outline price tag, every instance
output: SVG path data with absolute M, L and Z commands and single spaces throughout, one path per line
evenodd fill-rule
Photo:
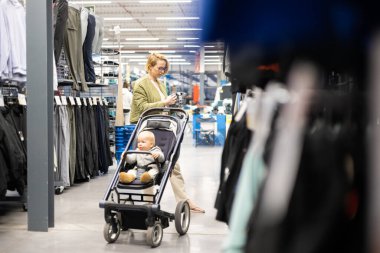
M 71 96 L 68 97 L 71 105 L 76 105 L 74 98 Z
M 95 97 L 91 98 L 93 99 L 93 104 L 96 105 L 97 103 L 97 98 Z
M 61 96 L 61 99 L 62 105 L 67 105 L 67 100 L 66 96 Z
M 18 94 L 18 100 L 20 105 L 27 105 L 25 95 L 23 94 Z
M 82 105 L 80 98 L 81 97 L 76 97 L 75 99 L 76 101 L 77 106 L 78 105 Z
M 90 98 L 89 96 L 88 101 L 89 105 L 92 106 L 93 105 L 92 100 L 91 96 Z
M 4 102 L 4 98 L 3 95 L 0 94 L 0 107 L 4 107 L 5 106 Z
M 62 105 L 61 100 L 59 96 L 54 96 L 54 98 L 56 105 Z
M 83 99 L 83 103 L 86 107 L 87 105 L 87 101 L 86 100 L 88 99 L 85 98 L 81 98 Z

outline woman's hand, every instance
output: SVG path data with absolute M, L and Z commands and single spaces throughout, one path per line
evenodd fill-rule
M 167 97 L 164 101 L 166 106 L 172 105 L 176 103 L 177 96 L 175 94 L 171 94 L 171 95 Z

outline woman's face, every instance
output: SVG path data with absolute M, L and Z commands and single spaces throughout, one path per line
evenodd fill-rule
M 166 61 L 162 60 L 158 60 L 156 65 L 151 67 L 150 70 L 150 74 L 155 78 L 157 78 L 163 75 L 166 71 L 167 66 L 166 65 Z

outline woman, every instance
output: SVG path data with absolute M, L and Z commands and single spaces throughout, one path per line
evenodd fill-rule
M 152 108 L 169 106 L 176 103 L 176 95 L 174 94 L 167 96 L 166 87 L 157 79 L 168 72 L 169 64 L 164 55 L 156 53 L 149 54 L 145 68 L 147 72 L 147 75 L 137 80 L 133 88 L 133 95 L 131 109 L 130 121 L 132 124 L 136 124 L 141 114 L 146 110 Z M 190 209 L 194 212 L 200 212 L 204 214 L 205 210 L 197 206 L 194 202 L 190 200 L 185 191 L 184 180 L 181 173 L 178 162 L 175 166 L 170 179 L 175 197 L 177 202 L 183 200 L 187 200 L 190 206 Z

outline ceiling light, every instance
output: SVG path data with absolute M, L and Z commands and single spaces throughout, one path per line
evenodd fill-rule
M 158 38 L 127 38 L 124 40 L 131 41 L 157 41 L 160 39 Z
M 70 4 L 110 4 L 113 2 L 109 1 L 69 1 Z
M 203 61 L 208 62 L 220 62 L 219 59 L 206 59 Z
M 168 31 L 191 31 L 202 30 L 201 28 L 167 28 Z
M 189 65 L 192 63 L 186 62 L 174 62 L 169 64 L 173 65 Z
M 197 45 L 184 45 L 185 48 L 198 48 L 201 46 Z
M 110 39 L 108 38 L 103 38 L 103 41 L 108 41 Z
M 199 38 L 177 38 L 177 40 L 199 40 Z
M 190 50 L 189 53 L 196 53 L 196 51 L 192 50 Z
M 119 46 L 117 45 L 102 45 L 102 48 L 119 48 Z
M 199 19 L 199 17 L 156 17 L 156 20 L 195 20 Z
M 133 18 L 127 17 L 105 17 L 104 20 L 107 21 L 124 21 L 133 20 Z
M 137 47 L 142 48 L 168 48 L 168 45 L 140 45 Z
M 173 58 L 180 58 L 183 56 L 181 55 L 169 55 L 165 58 L 170 58 L 168 59 Z
M 171 60 L 170 61 L 170 63 L 180 62 L 184 62 L 187 60 L 183 59 L 171 59 L 169 57 L 167 58 Z
M 219 62 L 206 62 L 203 64 L 208 65 L 220 65 L 223 63 Z
M 119 31 L 147 31 L 147 28 L 120 28 Z M 114 29 L 110 29 L 109 31 L 114 31 Z
M 132 55 L 134 54 L 130 55 L 125 55 L 125 54 L 120 57 L 124 58 L 137 59 L 142 59 L 142 58 L 146 59 L 146 56 L 142 55 Z
M 146 63 L 147 60 L 145 59 L 130 59 L 129 62 L 142 62 Z M 124 57 L 122 58 L 126 58 L 128 57 Z
M 208 45 L 203 47 L 207 48 L 214 48 L 216 46 L 210 45 Z
M 205 53 L 223 53 L 223 51 L 214 51 L 216 50 L 212 51 L 214 50 L 208 50 L 210 51 L 205 51 Z
M 205 58 L 218 58 L 221 56 L 217 55 L 205 55 Z
M 140 1 L 138 2 L 140 3 L 191 3 L 191 0 L 142 0 Z
M 157 50 L 155 51 L 149 51 L 149 53 L 160 53 L 164 54 L 173 53 L 173 54 L 177 52 L 173 50 Z

